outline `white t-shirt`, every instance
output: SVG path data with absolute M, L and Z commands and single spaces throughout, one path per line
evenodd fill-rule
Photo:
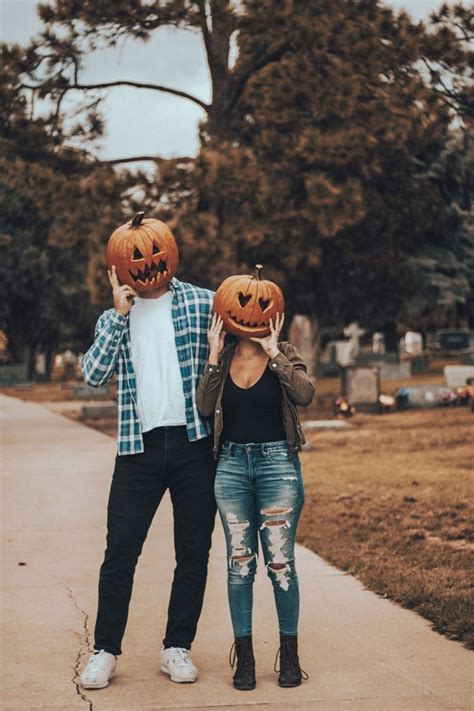
M 137 388 L 137 407 L 143 433 L 156 427 L 182 425 L 186 425 L 185 404 L 182 378 L 176 348 L 174 327 L 172 317 L 172 292 L 168 291 L 162 296 L 156 299 L 136 298 L 130 312 L 130 330 L 132 358 Z

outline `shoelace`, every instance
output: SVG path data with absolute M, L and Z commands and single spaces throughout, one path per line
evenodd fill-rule
M 89 662 L 89 666 L 94 670 L 100 667 L 108 662 L 108 658 L 103 654 L 100 652 L 93 654 L 92 658 Z
M 291 670 L 296 671 L 294 672 L 299 673 L 302 679 L 305 680 L 309 679 L 309 675 L 303 670 L 299 664 L 299 660 L 288 653 L 290 651 L 287 649 L 286 661 Z M 274 664 L 274 671 L 280 674 L 281 668 L 277 668 L 277 663 L 281 657 L 281 646 L 277 652 Z
M 178 666 L 185 666 L 190 664 L 188 657 L 187 652 L 185 648 L 176 648 L 176 653 L 173 658 L 173 662 L 177 663 Z
M 252 663 L 252 659 L 250 654 L 241 655 L 240 659 L 237 654 L 236 646 L 235 641 L 231 647 L 229 654 L 229 664 L 232 669 L 234 669 L 237 660 L 237 670 L 240 671 L 251 667 Z

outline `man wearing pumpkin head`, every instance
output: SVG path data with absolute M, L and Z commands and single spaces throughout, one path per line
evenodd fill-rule
M 133 220 L 115 231 L 109 240 L 107 252 L 114 307 L 104 312 L 97 322 L 94 343 L 83 357 L 82 367 L 86 383 L 98 387 L 117 374 L 118 426 L 118 449 L 108 503 L 106 551 L 99 578 L 99 593 L 94 650 L 81 676 L 81 684 L 88 689 L 105 688 L 114 673 L 126 625 L 135 568 L 151 523 L 165 491 L 169 489 L 173 507 L 176 563 L 168 610 L 168 619 L 159 668 L 177 682 L 194 682 L 198 673 L 188 654 L 194 637 L 202 606 L 216 507 L 213 489 L 215 469 L 209 423 L 199 415 L 196 404 L 196 385 L 203 372 L 208 352 L 207 335 L 211 320 L 213 292 L 179 281 L 175 276 L 179 255 L 173 235 L 165 224 L 138 213 Z

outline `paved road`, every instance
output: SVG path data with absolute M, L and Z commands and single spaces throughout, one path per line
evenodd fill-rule
M 232 689 L 227 657 L 232 640 L 226 600 L 224 545 L 219 523 L 216 528 L 205 607 L 192 655 L 202 675 L 195 685 L 176 685 L 158 671 L 158 656 L 164 627 L 173 560 L 170 504 L 166 499 L 156 517 L 138 567 L 129 623 L 116 677 L 107 690 L 81 693 L 77 685 L 78 673 L 89 653 L 96 606 L 97 575 L 104 547 L 104 516 L 115 446 L 111 438 L 36 405 L 1 396 L 3 455 L 3 566 L 2 587 L 3 657 L 3 709 L 124 711 L 215 708 L 344 711 L 463 711 L 474 708 L 472 655 L 465 648 L 434 633 L 422 618 L 365 590 L 357 580 L 326 564 L 316 555 L 300 547 L 297 556 L 302 590 L 301 659 L 311 678 L 296 690 L 280 690 L 272 667 L 277 647 L 277 630 L 270 583 L 262 569 L 257 577 L 255 624 L 258 688 L 252 692 L 238 692 Z

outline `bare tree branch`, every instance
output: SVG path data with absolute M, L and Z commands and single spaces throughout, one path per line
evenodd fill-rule
M 62 89 L 65 92 L 76 89 L 79 90 L 86 90 L 110 88 L 120 86 L 128 86 L 141 89 L 149 89 L 162 92 L 167 93 L 187 99 L 198 105 L 208 113 L 210 106 L 198 98 L 186 92 L 178 90 L 173 88 L 160 85 L 136 82 L 124 80 L 122 81 L 107 82 L 94 84 L 82 84 L 76 82 Z M 35 86 L 24 83 L 20 86 L 32 90 L 37 90 L 42 88 L 41 84 Z
M 144 161 L 162 162 L 168 160 L 159 156 L 143 155 L 141 156 L 135 156 L 123 158 L 110 159 L 106 160 L 98 160 L 97 162 L 101 164 L 113 165 L 116 164 Z

